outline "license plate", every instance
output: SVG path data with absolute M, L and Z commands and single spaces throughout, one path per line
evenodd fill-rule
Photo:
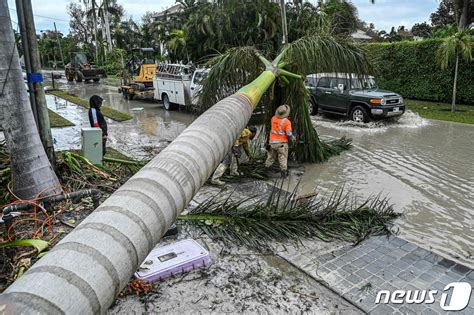
M 393 110 L 393 112 L 399 112 L 399 107 L 394 107 Z

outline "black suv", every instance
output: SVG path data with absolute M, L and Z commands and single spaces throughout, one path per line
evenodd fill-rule
M 319 73 L 307 76 L 305 83 L 310 92 L 310 114 L 314 115 L 321 111 L 342 115 L 351 119 L 356 122 L 367 122 L 374 119 L 398 117 L 405 112 L 405 106 L 402 96 L 393 92 L 378 89 L 373 76 L 362 77 L 352 74 L 330 73 Z

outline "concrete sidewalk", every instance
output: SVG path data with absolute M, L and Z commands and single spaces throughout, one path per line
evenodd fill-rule
M 331 289 L 364 311 L 371 314 L 447 314 L 440 306 L 441 296 L 446 285 L 453 282 L 467 282 L 474 288 L 474 271 L 464 266 L 451 261 L 397 237 L 376 236 L 363 241 L 359 246 L 354 246 L 347 244 L 335 248 L 330 246 L 322 247 L 320 241 L 304 241 L 304 247 L 286 247 L 286 250 L 280 251 L 279 255 L 308 274 L 324 283 Z M 394 304 L 390 302 L 386 304 L 375 304 L 377 293 L 381 290 L 387 290 L 392 293 L 396 290 L 437 290 L 435 297 L 436 301 L 431 304 Z M 474 297 L 469 304 L 464 310 L 451 314 L 474 314 Z M 448 296 L 451 296 L 452 290 L 447 290 Z M 387 295 L 383 294 L 382 302 Z

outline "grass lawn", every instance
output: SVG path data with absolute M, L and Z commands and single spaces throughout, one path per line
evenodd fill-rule
M 67 92 L 60 90 L 48 90 L 47 93 L 57 96 L 70 102 L 79 105 L 88 109 L 89 108 L 89 104 L 88 100 L 83 99 L 74 95 L 68 94 Z M 100 109 L 104 116 L 105 116 L 119 122 L 129 120 L 133 118 L 130 114 L 116 110 L 109 106 L 105 105 Z
M 53 111 L 49 109 L 48 108 L 48 112 L 50 121 L 50 126 L 53 128 L 59 127 L 63 127 L 74 126 L 74 124 L 70 121 L 61 116 Z
M 413 100 L 409 99 L 405 99 L 405 104 L 407 105 L 407 109 L 416 112 L 421 116 L 425 118 L 439 120 L 450 121 L 470 124 L 474 124 L 474 105 L 455 105 L 456 112 L 452 113 L 451 110 L 451 104 L 435 102 Z
M 106 84 L 119 87 L 121 84 L 121 78 L 115 75 L 108 75 L 106 79 L 105 77 L 103 80 Z

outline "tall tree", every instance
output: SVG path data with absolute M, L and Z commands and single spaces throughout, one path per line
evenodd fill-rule
M 448 25 L 453 24 L 456 22 L 456 16 L 454 2 L 453 0 L 441 0 L 438 9 L 433 13 L 430 16 L 431 23 L 433 27 L 440 27 Z
M 40 139 L 28 98 L 24 83 L 10 18 L 7 0 L 0 0 L 0 31 L 2 35 L 0 39 L 0 76 L 3 80 L 0 85 L 0 108 L 3 112 L 4 120 L 4 132 L 11 157 L 11 168 L 14 193 L 19 197 L 25 199 L 30 199 L 41 193 L 56 193 L 61 191 L 57 177 L 50 164 Z
M 454 78 L 453 83 L 452 102 L 452 106 L 451 111 L 454 112 L 455 110 L 457 83 L 459 60 L 460 58 L 464 58 L 468 62 L 472 62 L 472 50 L 474 47 L 474 42 L 472 36 L 465 30 L 459 30 L 456 34 L 446 38 L 442 44 L 438 49 L 437 54 L 437 60 L 443 69 L 447 68 L 451 60 L 455 59 Z
M 418 36 L 424 38 L 428 37 L 432 34 L 433 30 L 433 29 L 428 23 L 424 22 L 422 23 L 415 23 L 412 28 L 410 32 L 414 35 L 412 36 Z

